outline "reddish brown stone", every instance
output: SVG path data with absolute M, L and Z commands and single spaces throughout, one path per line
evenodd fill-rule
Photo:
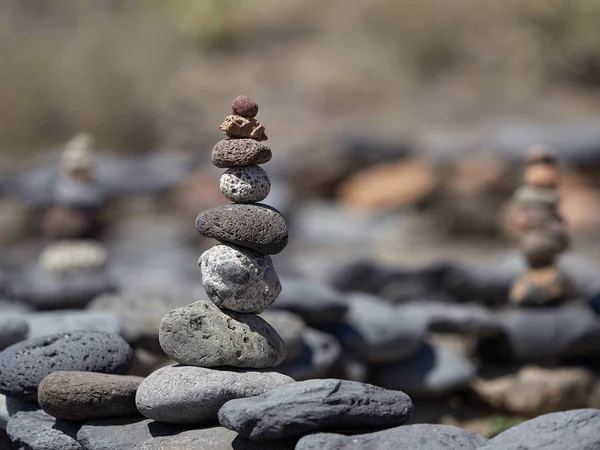
M 237 115 L 231 115 L 226 117 L 225 121 L 221 124 L 220 129 L 224 134 L 231 138 L 239 139 L 242 138 L 250 138 L 259 141 L 264 141 L 268 139 L 265 133 L 265 128 L 255 118 L 247 118 Z
M 98 237 L 101 233 L 103 229 L 103 225 L 95 213 L 80 211 L 61 206 L 54 206 L 48 212 L 44 218 L 43 223 L 43 235 L 52 239 L 71 239 L 94 238 Z
M 258 106 L 255 101 L 248 97 L 244 95 L 240 95 L 233 100 L 232 107 L 232 114 L 241 116 L 247 118 L 253 118 L 257 115 L 258 111 Z

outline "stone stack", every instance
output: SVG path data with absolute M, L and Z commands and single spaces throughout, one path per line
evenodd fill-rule
M 564 221 L 558 210 L 559 201 L 558 188 L 560 175 L 557 158 L 545 147 L 538 144 L 529 149 L 525 178 L 525 185 L 517 190 L 515 197 L 518 206 L 517 227 L 520 237 L 520 247 L 529 267 L 522 276 L 513 284 L 510 294 L 510 300 L 513 304 L 523 306 L 549 306 L 558 304 L 573 295 L 572 285 L 568 278 L 556 265 L 557 256 L 568 247 L 569 240 Z
M 285 220 L 277 210 L 259 203 L 269 194 L 270 182 L 266 172 L 259 165 L 271 160 L 271 150 L 260 142 L 267 139 L 263 127 L 255 118 L 259 107 L 249 97 L 239 96 L 233 103 L 233 114 L 227 117 L 220 129 L 230 138 L 218 143 L 213 149 L 212 160 L 217 167 L 228 169 L 221 178 L 221 192 L 234 203 L 199 213 L 195 228 L 203 236 L 220 240 L 219 244 L 206 251 L 199 260 L 205 290 L 210 300 L 200 301 L 174 310 L 165 315 L 159 326 L 159 342 L 165 353 L 179 364 L 162 368 L 148 376 L 138 389 L 136 403 L 139 411 L 148 418 L 163 422 L 179 424 L 216 424 L 218 410 L 228 400 L 261 394 L 267 390 L 294 381 L 289 377 L 278 373 L 265 371 L 282 363 L 286 356 L 286 348 L 283 340 L 271 325 L 257 315 L 267 309 L 281 292 L 281 284 L 269 255 L 281 252 L 287 244 L 288 232 Z

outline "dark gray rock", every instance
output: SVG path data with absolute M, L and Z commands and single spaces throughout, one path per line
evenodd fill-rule
M 482 436 L 463 429 L 451 426 L 431 424 L 417 424 L 398 427 L 382 431 L 366 434 L 350 436 L 328 433 L 321 433 L 305 436 L 297 443 L 296 450 L 392 450 L 403 449 L 426 450 L 474 450 L 485 444 L 488 440 Z
M 29 330 L 28 324 L 23 317 L 12 313 L 4 314 L 0 317 L 0 350 L 10 346 L 27 338 Z
M 206 237 L 252 249 L 263 254 L 278 254 L 287 246 L 288 238 L 288 230 L 286 222 L 282 215 L 275 209 L 263 204 L 230 204 L 201 212 L 196 219 L 196 229 L 198 233 Z
M 416 355 L 408 360 L 373 368 L 373 383 L 389 389 L 402 390 L 412 397 L 429 398 L 437 398 L 467 387 L 476 374 L 476 367 L 467 357 L 457 350 L 451 347 L 440 347 L 427 345 Z
M 123 330 L 122 321 L 117 315 L 96 311 L 68 310 L 61 310 L 59 311 L 54 311 L 30 313 L 23 316 L 29 326 L 28 338 L 35 338 L 52 334 L 76 331 L 99 331 L 116 334 L 123 335 Z
M 418 313 L 405 312 L 386 303 L 377 297 L 366 294 L 349 294 L 348 301 L 349 308 L 342 323 L 324 326 L 323 330 L 332 334 L 339 340 L 345 351 L 349 352 L 356 360 L 371 364 L 382 364 L 394 362 L 410 358 L 423 347 L 427 329 L 427 323 L 422 314 Z
M 364 382 L 368 382 L 369 370 L 369 366 L 353 358 L 347 354 L 342 354 L 331 368 L 329 374 L 331 378 L 336 378 L 353 381 Z
M 87 450 L 131 450 L 135 449 L 142 444 L 156 437 L 167 436 L 173 436 L 186 429 L 180 426 L 171 424 L 166 424 L 135 416 L 137 417 L 127 417 L 108 419 L 97 419 L 88 421 L 83 424 L 77 433 L 76 437 L 78 442 Z
M 502 327 L 502 333 L 496 336 L 481 339 L 478 344 L 478 352 L 481 357 L 489 361 L 498 362 L 532 362 L 571 356 L 580 356 L 594 353 L 600 351 L 600 318 L 589 309 L 566 308 L 553 308 L 511 311 L 498 316 Z
M 133 415 L 138 414 L 135 402 L 136 391 L 143 378 L 137 377 L 98 373 L 71 371 L 61 371 L 51 373 L 43 379 L 38 388 L 38 401 L 43 410 L 48 414 L 59 419 L 75 421 Z
M 268 310 L 262 313 L 260 317 L 270 324 L 281 337 L 285 343 L 287 351 L 286 358 L 282 364 L 288 364 L 293 362 L 301 356 L 305 348 L 304 341 L 304 333 L 306 329 L 306 325 L 302 319 L 297 315 L 287 311 Z
M 379 430 L 403 424 L 411 417 L 413 408 L 411 399 L 404 393 L 397 391 L 391 391 L 363 383 L 333 379 L 298 382 L 272 389 L 258 396 L 228 401 L 219 411 L 219 422 L 224 426 L 254 440 L 269 440 L 303 434 L 310 431 L 323 430 L 349 431 L 355 433 L 361 430 Z
M 133 361 L 133 349 L 119 336 L 107 333 L 91 331 L 77 331 L 70 333 L 56 334 L 43 337 L 30 339 L 17 343 L 0 353 L 0 393 L 9 396 L 27 400 L 36 400 L 38 385 L 46 375 L 61 370 L 72 370 L 121 374 L 126 373 Z
M 212 163 L 217 167 L 222 168 L 226 168 L 256 164 L 263 164 L 269 161 L 272 156 L 272 151 L 267 145 L 253 139 L 226 139 L 217 143 L 212 150 Z
M 302 354 L 291 363 L 285 363 L 278 366 L 274 370 L 289 376 L 298 381 L 328 377 L 332 368 L 342 354 L 342 350 L 340 345 L 336 338 L 329 334 L 309 328 L 304 330 L 302 338 L 303 345 Z
M 5 429 L 0 428 L 0 448 L 4 450 L 16 450 L 16 448 L 8 436 L 5 430 Z
M 522 423 L 503 432 L 488 441 L 487 445 L 480 447 L 481 450 L 519 450 L 523 449 L 532 450 L 593 450 L 600 449 L 600 435 L 598 431 L 600 427 L 600 409 L 580 409 L 546 414 Z
M 341 321 L 348 308 L 345 300 L 343 294 L 315 280 L 309 279 L 289 277 L 281 277 L 282 290 L 279 297 L 272 306 L 273 309 L 282 309 L 290 311 L 300 316 L 307 324 L 312 325 Z
M 7 427 L 7 433 L 10 438 L 16 445 L 19 448 L 30 450 L 86 450 L 83 446 L 76 441 L 75 436 L 79 426 L 65 421 L 58 420 L 41 411 L 30 411 L 16 413 L 9 421 Z

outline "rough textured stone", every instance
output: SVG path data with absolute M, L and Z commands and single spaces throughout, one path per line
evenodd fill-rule
M 259 141 L 264 141 L 268 139 L 267 134 L 266 136 L 264 126 L 254 118 L 247 118 L 236 115 L 229 115 L 220 126 L 220 130 L 229 138 L 242 139 L 250 138 Z
M 338 341 L 330 334 L 309 328 L 303 332 L 303 349 L 301 355 L 292 362 L 278 366 L 275 370 L 291 377 L 298 381 L 301 381 L 316 378 L 323 378 L 328 376 L 334 365 L 339 359 L 342 353 L 341 347 Z
M 347 311 L 348 307 L 343 294 L 333 289 L 326 285 L 311 279 L 307 279 L 292 277 L 282 277 L 281 281 L 283 288 L 278 300 L 271 306 L 275 309 L 282 309 L 290 311 L 298 315 L 309 325 L 315 325 L 341 321 Z
M 267 309 L 275 300 L 281 291 L 281 284 L 270 257 L 236 246 L 222 244 L 213 247 L 202 254 L 199 262 L 202 275 L 202 282 L 208 296 L 217 306 L 241 313 L 260 313 Z
M 260 166 L 254 165 L 248 166 L 229 168 L 220 178 L 220 187 L 221 193 L 231 201 L 238 203 L 244 203 L 259 202 L 265 199 L 269 195 L 271 183 L 267 174 Z
M 134 417 L 124 417 L 108 419 L 96 419 L 85 422 L 78 432 L 76 437 L 78 442 L 82 444 L 85 450 L 132 450 L 136 448 L 140 445 L 156 437 L 176 435 L 185 429 L 179 425 L 167 424 L 153 421 L 136 416 Z
M 392 450 L 403 449 L 426 450 L 475 450 L 489 441 L 482 436 L 460 428 L 445 425 L 425 424 L 417 424 L 398 427 L 387 430 L 372 433 L 353 436 L 346 436 L 329 433 L 319 433 L 306 436 L 300 439 L 295 450 Z
M 262 313 L 260 317 L 269 323 L 282 338 L 285 343 L 287 351 L 286 358 L 282 364 L 284 365 L 293 362 L 301 356 L 304 350 L 304 333 L 306 329 L 306 325 L 300 317 L 290 312 L 284 311 L 270 310 Z
M 11 345 L 26 339 L 29 331 L 29 326 L 26 320 L 18 315 L 13 313 L 0 316 L 0 350 L 1 350 Z
M 293 382 L 291 378 L 275 372 L 245 371 L 230 371 L 209 369 L 201 367 L 175 365 L 161 368 L 146 378 L 139 387 L 136 397 L 137 408 L 146 417 L 165 423 L 196 424 L 209 424 L 216 423 L 218 410 L 229 400 L 261 394 L 267 390 Z
M 413 409 L 412 401 L 404 392 L 391 391 L 367 384 L 334 379 L 312 380 L 294 383 L 276 388 L 254 397 L 232 400 L 226 403 L 219 412 L 219 422 L 224 426 L 254 440 L 267 440 L 298 435 L 317 430 L 330 430 L 347 431 L 355 433 L 359 430 L 374 430 L 383 429 L 403 424 L 411 417 Z
M 373 380 L 376 384 L 389 389 L 396 389 L 401 390 L 414 397 L 429 398 L 442 397 L 450 393 L 467 387 L 476 374 L 476 367 L 467 357 L 452 347 L 435 347 L 427 345 L 419 353 L 409 360 L 378 367 L 374 369 Z
M 600 351 L 600 319 L 590 310 L 565 307 L 512 311 L 498 316 L 503 330 L 500 335 L 485 338 L 480 340 L 478 344 L 478 352 L 481 357 L 489 361 L 504 362 L 510 361 L 527 362 L 533 362 L 569 356 L 580 356 Z
M 284 218 L 278 211 L 268 206 L 260 204 L 230 204 L 200 212 L 196 220 L 196 229 L 198 233 L 206 237 L 216 239 L 223 242 L 234 244 L 249 248 L 263 254 L 276 254 L 280 252 L 286 247 L 288 240 L 288 229 Z
M 35 450 L 86 450 L 74 437 L 79 427 L 71 423 L 57 420 L 42 411 L 28 411 L 16 413 L 9 421 L 7 428 L 7 433 L 10 438 L 20 449 Z
M 222 168 L 226 168 L 242 166 L 264 164 L 271 160 L 272 156 L 272 150 L 266 145 L 253 139 L 227 139 L 221 141 L 216 144 L 212 151 L 212 163 L 217 167 Z
M 403 312 L 382 301 L 377 297 L 366 294 L 351 294 L 348 298 L 349 309 L 342 323 L 327 326 L 323 329 L 338 338 L 345 350 L 358 360 L 372 364 L 385 364 L 409 358 L 419 351 L 423 347 L 426 331 L 426 320 L 422 315 Z
M 273 328 L 260 317 L 250 314 L 242 314 L 220 309 L 210 301 L 199 301 L 187 306 L 173 310 L 164 317 L 160 324 L 159 335 L 160 344 L 167 355 L 177 362 L 204 367 L 230 366 L 252 368 L 267 368 L 279 365 L 286 358 L 285 343 Z
M 43 379 L 38 388 L 38 401 L 43 410 L 48 414 L 59 419 L 75 421 L 120 416 L 134 415 L 138 413 L 135 403 L 135 393 L 143 378 L 137 377 L 97 373 L 70 371 L 60 371 L 51 373 Z
M 598 431 L 600 424 L 600 409 L 579 409 L 543 415 L 515 426 L 501 433 L 490 440 L 479 450 L 519 450 L 523 449 L 532 450 L 594 450 L 600 448 L 600 435 Z
M 97 311 L 65 310 L 54 311 L 30 313 L 23 316 L 29 326 L 29 331 L 28 338 L 35 338 L 52 334 L 76 331 L 98 331 L 123 335 L 123 328 L 121 319 L 115 315 Z
M 232 107 L 232 114 L 237 115 L 248 118 L 252 118 L 256 116 L 259 108 L 256 102 L 249 97 L 244 95 L 240 95 L 233 100 Z
M 107 333 L 91 331 L 76 331 L 76 332 L 56 334 L 27 340 L 16 344 L 0 353 L 0 393 L 8 396 L 35 401 L 39 384 L 45 376 L 53 372 L 61 370 L 73 370 L 121 374 L 125 373 L 131 365 L 133 357 L 133 352 L 131 348 L 121 337 Z

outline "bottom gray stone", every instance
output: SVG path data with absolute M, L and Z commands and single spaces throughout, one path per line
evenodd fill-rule
M 83 446 L 79 444 L 75 438 L 79 426 L 68 422 L 58 420 L 40 410 L 35 411 L 20 411 L 10 418 L 7 427 L 7 435 L 13 442 L 17 448 L 29 450 L 86 450 Z

